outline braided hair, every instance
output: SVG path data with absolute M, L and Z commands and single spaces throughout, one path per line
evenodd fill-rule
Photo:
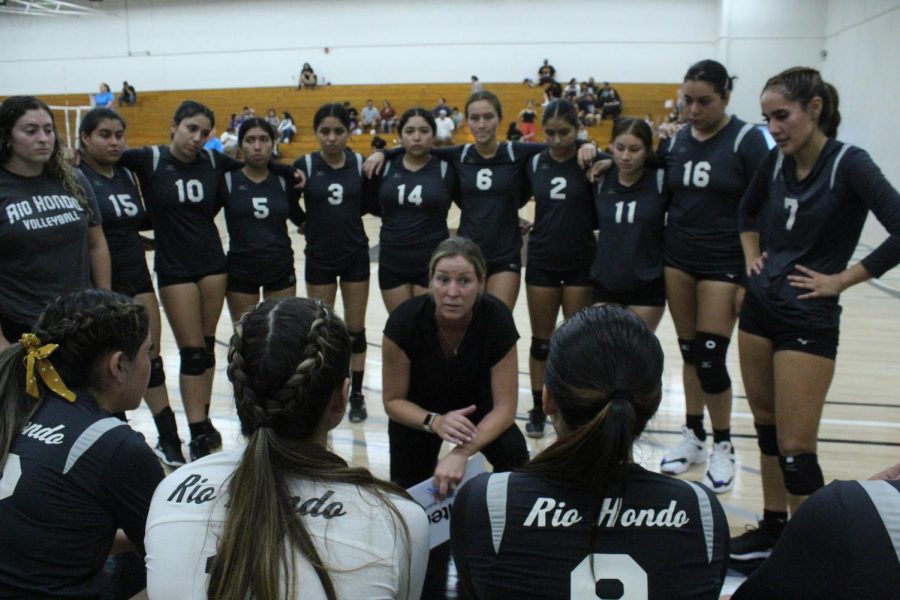
M 208 598 L 242 600 L 249 597 L 259 600 L 293 597 L 299 584 L 295 579 L 294 556 L 297 551 L 311 564 L 328 599 L 336 599 L 336 592 L 328 572 L 302 519 L 297 517 L 289 486 L 291 479 L 354 484 L 372 493 L 390 509 L 409 540 L 408 528 L 387 494 L 409 497 L 403 489 L 375 478 L 366 469 L 352 468 L 316 440 L 335 394 L 341 394 L 349 373 L 351 344 L 344 322 L 321 301 L 294 297 L 265 301 L 246 313 L 238 324 L 228 354 L 228 376 L 233 385 L 236 408 L 247 447 L 227 486 L 227 515 L 210 574 Z
M 113 352 L 122 351 L 127 358 L 133 359 L 146 339 L 149 331 L 149 319 L 145 308 L 128 297 L 107 290 L 89 289 L 60 297 L 48 305 L 38 319 L 33 331 L 43 344 L 59 344 L 49 359 L 66 386 L 76 390 L 86 390 L 97 385 L 95 364 Z M 0 353 L 0 472 L 13 442 L 24 425 L 40 407 L 44 394 L 38 400 L 26 394 L 25 370 L 22 366 L 26 351 L 22 343 L 14 343 Z

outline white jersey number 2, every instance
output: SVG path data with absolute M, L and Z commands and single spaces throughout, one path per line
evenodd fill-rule
M 612 585 L 618 582 L 622 593 L 621 600 L 647 599 L 648 595 L 648 577 L 646 571 L 627 554 L 594 554 L 585 558 L 570 574 L 570 600 L 594 600 L 598 599 L 597 583 L 602 580 L 609 580 Z

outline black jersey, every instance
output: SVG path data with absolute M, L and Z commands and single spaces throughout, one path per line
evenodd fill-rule
M 139 180 L 157 242 L 155 261 L 156 272 L 172 277 L 194 277 L 225 270 L 225 257 L 219 232 L 213 219 L 221 207 L 220 185 L 223 173 L 239 167 L 243 164 L 217 152 L 202 150 L 194 162 L 184 163 L 174 157 L 167 146 L 151 146 L 142 148 L 126 150 L 119 163 L 132 170 Z
M 0 168 L 0 273 L 0 315 L 17 323 L 30 325 L 34 323 L 44 307 L 58 296 L 90 287 L 90 265 L 87 243 L 88 227 L 102 224 L 101 213 L 89 184 L 77 170 L 76 175 L 87 196 L 91 211 L 90 216 L 63 184 L 47 175 L 35 177 L 22 177 Z
M 364 193 L 363 159 L 361 155 L 344 149 L 344 166 L 334 169 L 322 157 L 320 152 L 315 152 L 296 159 L 294 165 L 306 174 L 307 180 L 303 194 L 306 217 L 305 233 L 306 239 L 305 252 L 308 260 L 318 268 L 337 269 L 346 267 L 368 244 L 362 220 L 365 210 Z
M 716 497 L 702 485 L 658 475 L 635 466 L 628 479 L 625 499 L 609 497 L 602 499 L 595 542 L 591 548 L 591 498 L 588 492 L 546 481 L 528 472 L 481 474 L 462 487 L 452 509 L 451 540 L 460 582 L 473 598 L 558 599 L 600 597 L 598 586 L 607 592 L 603 597 L 619 597 L 648 599 L 700 598 L 717 599 L 725 574 L 729 530 L 725 515 Z M 618 595 L 610 592 L 618 586 Z
M 844 271 L 856 247 L 870 208 L 891 236 L 861 262 L 870 275 L 878 277 L 900 262 L 900 195 L 885 178 L 866 152 L 829 138 L 808 177 L 796 182 L 794 160 L 776 149 L 771 152 L 758 172 L 741 203 L 741 231 L 760 231 L 763 249 L 767 254 L 762 273 L 748 278 L 748 292 L 801 328 L 838 328 L 838 298 L 797 299 L 807 291 L 792 287 L 787 279 L 798 264 L 821 273 L 832 274 Z
M 672 195 L 665 237 L 665 257 L 668 264 L 696 273 L 729 273 L 737 282 L 744 267 L 743 257 L 738 234 L 738 205 L 745 190 L 768 150 L 762 133 L 751 124 L 732 117 L 728 124 L 712 138 L 700 142 L 693 137 L 689 126 L 682 128 L 671 141 L 665 153 L 666 169 L 666 184 Z
M 298 193 L 284 177 L 270 172 L 265 180 L 258 183 L 250 179 L 241 171 L 225 173 L 225 215 L 229 237 L 228 264 L 229 272 L 242 279 L 256 281 L 267 281 L 265 273 L 272 273 L 276 276 L 293 266 L 293 253 L 286 225 L 287 218 L 299 221 Z
M 665 174 L 664 169 L 646 169 L 640 179 L 631 186 L 622 185 L 618 179 L 618 168 L 614 166 L 596 184 L 594 190 L 594 202 L 599 232 L 596 255 L 591 270 L 591 278 L 608 290 L 618 293 L 631 292 L 663 276 L 663 250 L 665 221 L 669 198 L 664 182 Z
M 531 158 L 526 173 L 535 200 L 535 221 L 528 243 L 528 264 L 544 270 L 557 271 L 580 270 L 590 265 L 595 251 L 596 242 L 592 231 L 594 222 L 591 185 L 575 156 L 561 163 L 551 158 L 548 149 Z
M 123 166 L 114 166 L 112 178 L 99 174 L 84 161 L 79 168 L 92 187 L 102 214 L 103 228 L 111 258 L 112 271 L 114 281 L 118 272 L 145 261 L 144 247 L 139 235 L 140 228 L 145 222 L 146 214 L 134 174 Z
M 455 170 L 447 161 L 432 156 L 427 165 L 417 171 L 411 171 L 403 165 L 403 155 L 388 160 L 381 176 L 376 182 L 377 190 L 377 207 L 382 219 L 380 242 L 382 246 L 398 247 L 415 246 L 443 240 L 448 237 L 447 216 L 451 203 L 457 196 L 457 178 Z
M 46 598 L 51 597 L 92 598 L 98 595 L 98 575 L 105 563 L 117 529 L 122 529 L 142 552 L 146 517 L 154 489 L 162 479 L 163 473 L 158 461 L 142 437 L 122 421 L 99 408 L 91 396 L 80 393 L 73 404 L 47 391 L 40 407 L 13 442 L 0 479 L 0 582 L 0 598 Z
M 508 262 L 518 263 L 523 240 L 518 225 L 518 211 L 530 195 L 524 185 L 525 165 L 529 158 L 546 149 L 546 145 L 514 142 L 500 142 L 495 156 L 486 159 L 480 155 L 472 143 L 461 146 L 432 149 L 434 155 L 451 162 L 459 174 L 461 216 L 459 235 L 470 239 L 479 245 L 488 263 Z
M 751 600 L 759 598 L 812 598 L 824 600 L 865 599 L 900 599 L 900 481 L 835 481 L 812 495 L 789 521 L 768 559 L 734 592 L 733 600 Z

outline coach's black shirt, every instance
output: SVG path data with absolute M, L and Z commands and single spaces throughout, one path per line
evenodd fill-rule
M 94 598 L 98 593 L 97 576 L 105 563 L 117 529 L 122 529 L 142 553 L 146 517 L 154 489 L 164 476 L 158 461 L 142 437 L 123 422 L 98 407 L 91 395 L 80 393 L 73 404 L 47 391 L 40 407 L 13 442 L 0 483 L 0 598 Z
M 491 370 L 515 345 L 519 337 L 511 312 L 500 300 L 489 294 L 481 294 L 474 304 L 472 319 L 454 357 L 447 358 L 441 348 L 435 313 L 435 304 L 430 294 L 412 298 L 399 306 L 389 315 L 383 334 L 399 346 L 410 360 L 409 385 L 406 398 L 427 410 L 442 413 L 476 404 L 476 412 L 468 418 L 476 423 L 494 408 L 491 385 Z
M 725 515 L 716 497 L 701 485 L 659 475 L 634 466 L 628 479 L 625 500 L 613 495 L 603 499 L 598 520 L 598 532 L 591 548 L 591 499 L 588 492 L 546 481 L 526 472 L 479 475 L 460 489 L 452 510 L 451 543 L 461 585 L 474 599 L 560 599 L 601 597 L 597 590 L 624 592 L 625 598 L 673 599 L 678 598 L 717 599 L 724 579 L 729 531 Z

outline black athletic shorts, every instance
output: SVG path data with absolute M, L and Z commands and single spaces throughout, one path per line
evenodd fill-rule
M 429 283 L 428 267 L 432 253 L 441 241 L 436 241 L 414 246 L 398 248 L 382 245 L 380 249 L 378 276 L 380 290 L 394 289 L 403 285 L 413 284 L 422 287 L 428 287 Z
M 198 275 L 171 275 L 157 272 L 157 283 L 159 288 L 167 287 L 167 286 L 190 283 L 197 283 L 204 278 L 209 276 L 226 274 L 226 268 L 222 267 L 213 271 Z
M 839 332 L 838 328 L 818 329 L 798 327 L 767 307 L 751 293 L 747 293 L 741 308 L 738 327 L 746 333 L 768 339 L 772 342 L 774 351 L 798 351 L 835 360 L 839 341 Z
M 264 292 L 274 292 L 284 290 L 296 285 L 297 280 L 293 267 L 292 265 L 290 270 L 273 278 L 266 278 L 265 280 L 249 279 L 240 278 L 229 273 L 227 285 L 227 291 L 245 294 L 258 294 L 261 287 Z
M 612 292 L 595 281 L 593 285 L 593 303 L 609 303 L 620 304 L 624 306 L 665 306 L 666 300 L 664 279 L 660 277 L 634 290 L 626 292 Z
M 522 266 L 520 257 L 513 258 L 515 259 L 492 262 L 487 262 L 487 271 L 486 276 L 489 277 L 495 274 L 506 272 L 511 272 L 520 275 Z
M 133 297 L 140 294 L 151 293 L 155 292 L 150 273 L 145 261 L 139 261 L 125 268 L 117 268 L 113 269 L 111 287 L 113 291 Z
M 307 284 L 316 285 L 327 285 L 336 283 L 338 278 L 346 282 L 361 282 L 370 280 L 370 266 L 368 248 L 364 248 L 355 257 L 342 268 L 320 268 L 316 266 L 308 259 L 305 265 L 305 280 Z
M 745 267 L 742 266 L 734 268 L 716 269 L 700 271 L 695 269 L 690 269 L 666 256 L 665 261 L 665 266 L 684 272 L 698 280 L 719 281 L 739 285 L 744 285 L 745 273 Z
M 525 275 L 525 281 L 527 285 L 542 287 L 549 287 L 558 288 L 564 286 L 574 286 L 587 287 L 591 286 L 590 273 L 590 265 L 577 269 L 563 271 L 557 270 L 548 270 L 528 264 Z
M 2 331 L 3 336 L 10 344 L 17 343 L 24 333 L 28 333 L 33 331 L 33 326 L 12 320 L 4 315 L 0 314 L 0 328 Z

